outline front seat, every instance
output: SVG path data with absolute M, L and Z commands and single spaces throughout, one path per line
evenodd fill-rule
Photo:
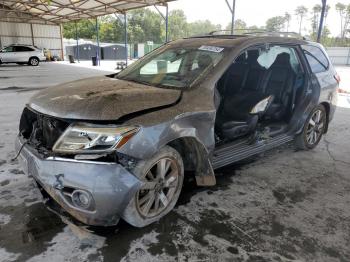
M 253 106 L 247 114 L 243 121 L 235 120 L 224 122 L 221 126 L 221 134 L 224 138 L 229 139 L 233 139 L 252 133 L 256 129 L 258 122 L 264 115 L 271 105 L 274 99 L 273 94 L 262 99 Z
M 267 95 L 274 95 L 274 100 L 272 104 L 267 111 L 264 118 L 268 120 L 281 120 L 285 116 L 288 111 L 291 100 L 292 99 L 293 87 L 296 76 L 294 72 L 290 63 L 290 55 L 287 53 L 280 53 L 276 58 L 274 62 L 271 66 L 266 72 L 265 77 L 263 83 L 263 93 Z
M 198 74 L 202 73 L 205 69 L 211 66 L 213 66 L 213 60 L 211 56 L 207 54 L 200 54 L 197 59 L 197 65 L 199 66 L 192 71 L 194 74 Z
M 247 134 L 251 132 L 256 128 L 259 118 L 257 115 L 250 114 L 251 110 L 261 101 L 269 96 L 263 93 L 261 88 L 263 77 L 265 70 L 257 61 L 259 54 L 258 50 L 250 50 L 248 53 L 248 68 L 243 82 L 239 92 L 238 93 L 229 95 L 224 98 L 218 119 L 218 129 L 222 136 L 229 139 L 233 139 Z

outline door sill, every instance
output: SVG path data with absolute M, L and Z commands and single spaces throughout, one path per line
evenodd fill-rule
M 220 146 L 214 150 L 212 161 L 213 168 L 216 169 L 239 161 L 257 154 L 261 153 L 279 146 L 289 142 L 293 140 L 293 136 L 287 134 L 283 134 L 272 138 L 258 141 L 253 144 L 248 144 L 248 140 L 240 140 L 231 142 L 231 143 Z

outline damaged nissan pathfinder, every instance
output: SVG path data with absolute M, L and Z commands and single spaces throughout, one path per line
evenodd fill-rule
M 188 38 L 168 43 L 150 53 L 117 74 L 80 80 L 42 90 L 31 98 L 22 113 L 16 146 L 26 173 L 32 176 L 40 189 L 73 217 L 88 225 L 108 226 L 117 224 L 120 218 L 137 227 L 143 227 L 158 220 L 173 209 L 180 195 L 185 173 L 194 174 L 197 186 L 211 186 L 216 184 L 214 170 L 252 156 L 294 140 L 297 149 L 312 149 L 318 144 L 334 115 L 339 78 L 322 46 L 299 37 L 289 35 L 264 33 L 244 35 L 211 35 Z

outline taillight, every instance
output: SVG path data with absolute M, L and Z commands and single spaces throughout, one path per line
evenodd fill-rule
M 346 90 L 339 88 L 337 90 L 338 93 L 343 94 L 350 94 L 350 92 Z
M 338 84 L 339 84 L 341 80 L 339 75 L 336 73 L 334 76 L 334 77 Z

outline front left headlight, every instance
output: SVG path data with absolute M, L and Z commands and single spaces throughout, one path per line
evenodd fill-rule
M 81 123 L 77 123 L 69 126 L 65 132 L 61 136 L 53 146 L 53 151 L 59 153 L 87 153 L 110 152 L 119 148 L 129 141 L 139 130 L 139 127 L 135 126 L 121 126 L 121 127 L 109 125 L 96 125 Z

